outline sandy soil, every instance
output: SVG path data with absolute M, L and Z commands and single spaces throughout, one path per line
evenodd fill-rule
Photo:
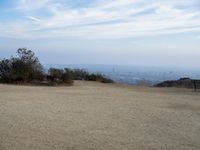
M 22 86 L 0 85 L 0 150 L 131 150 L 135 149 L 148 150 L 159 149 L 198 150 L 200 149 L 200 93 L 194 93 L 193 91 L 184 89 L 163 89 L 155 88 L 133 87 L 124 85 L 110 84 L 105 84 L 90 82 L 75 82 L 75 86 L 67 87 L 38 87 Z

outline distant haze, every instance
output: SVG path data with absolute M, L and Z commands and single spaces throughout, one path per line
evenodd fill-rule
M 198 0 L 154 0 L 150 2 L 145 0 L 125 0 L 121 1 L 113 0 L 78 0 L 74 1 L 70 0 L 37 0 L 33 1 L 29 0 L 1 0 L 0 5 L 0 58 L 7 57 L 14 55 L 16 50 L 21 47 L 26 47 L 34 51 L 43 64 L 99 64 L 118 65 L 141 66 L 148 66 L 171 67 L 200 69 L 200 4 Z
M 76 64 L 72 65 L 68 64 L 45 64 L 44 67 L 46 71 L 51 67 L 62 68 L 80 69 L 84 69 L 91 73 L 101 73 L 108 77 L 117 82 L 129 84 L 138 85 L 142 83 L 144 83 L 151 86 L 164 81 L 169 80 L 177 80 L 184 77 L 188 77 L 192 79 L 200 79 L 200 70 L 195 68 L 183 67 L 165 67 L 137 66 L 114 65 L 92 65 Z

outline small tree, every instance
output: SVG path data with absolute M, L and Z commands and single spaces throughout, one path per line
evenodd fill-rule
M 49 71 L 49 75 L 53 78 L 54 82 L 56 80 L 62 80 L 63 72 L 63 70 L 62 69 L 50 68 Z
M 21 48 L 17 50 L 17 52 L 18 58 L 15 58 L 14 61 L 16 65 L 21 65 L 16 69 L 20 69 L 15 71 L 20 72 L 21 72 L 22 77 L 23 75 L 23 80 L 28 81 L 32 80 L 33 79 L 40 79 L 43 73 L 43 68 L 39 61 L 39 60 L 32 51 L 25 48 Z
M 25 82 L 29 82 L 34 79 L 41 79 L 43 76 L 43 68 L 38 59 L 32 51 L 25 48 L 21 48 L 17 50 L 17 57 L 12 57 L 9 59 L 4 59 L 0 61 L 0 78 L 1 82 L 6 82 L 6 83 L 22 81 Z
M 90 74 L 84 69 L 74 69 L 73 71 L 74 75 L 74 79 L 77 80 L 86 80 L 88 75 Z
M 0 81 L 4 83 L 8 83 L 11 82 L 11 78 L 12 64 L 10 60 L 8 59 L 4 59 L 0 61 Z
M 73 70 L 66 68 L 65 67 L 64 72 L 62 78 L 63 81 L 66 82 L 72 82 L 70 81 L 74 80 L 74 74 Z

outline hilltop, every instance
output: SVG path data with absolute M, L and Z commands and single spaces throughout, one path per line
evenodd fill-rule
M 138 149 L 167 149 L 186 150 L 191 149 L 196 150 L 200 150 L 200 109 L 199 92 L 195 93 L 192 89 L 160 88 L 135 87 L 113 83 L 109 84 L 104 84 L 96 82 L 75 81 L 74 86 L 62 87 L 12 86 L 14 85 L 0 85 L 0 149 L 5 150 L 58 150 L 62 149 L 73 150 L 109 150 L 120 150 L 125 149 L 129 150 Z
M 193 79 L 187 78 L 181 78 L 178 80 L 166 81 L 159 83 L 156 85 L 154 86 L 157 87 L 172 87 L 183 88 L 187 88 L 200 89 L 200 80 Z

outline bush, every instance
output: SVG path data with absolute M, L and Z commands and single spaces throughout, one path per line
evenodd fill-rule
M 52 78 L 52 81 L 61 80 L 61 79 L 63 75 L 63 70 L 62 69 L 50 68 L 49 70 L 49 74 Z
M 87 80 L 87 78 L 89 74 L 85 69 L 74 69 L 73 71 L 72 69 L 73 75 L 75 80 Z
M 104 75 L 100 74 L 92 74 L 88 73 L 85 69 L 73 69 L 65 68 L 64 70 L 62 69 L 50 68 L 49 71 L 49 77 L 52 81 L 56 82 L 71 83 L 73 79 L 74 80 L 81 80 L 92 81 L 96 81 L 104 83 L 113 83 L 113 80 L 106 78 Z
M 72 82 L 70 81 L 74 80 L 74 72 L 70 69 L 66 68 L 65 67 L 64 72 L 62 76 L 62 80 L 65 82 Z
M 104 75 L 100 74 L 91 74 L 89 75 L 88 76 L 88 80 L 93 81 L 98 81 L 104 83 L 113 83 L 114 81 L 105 77 Z

